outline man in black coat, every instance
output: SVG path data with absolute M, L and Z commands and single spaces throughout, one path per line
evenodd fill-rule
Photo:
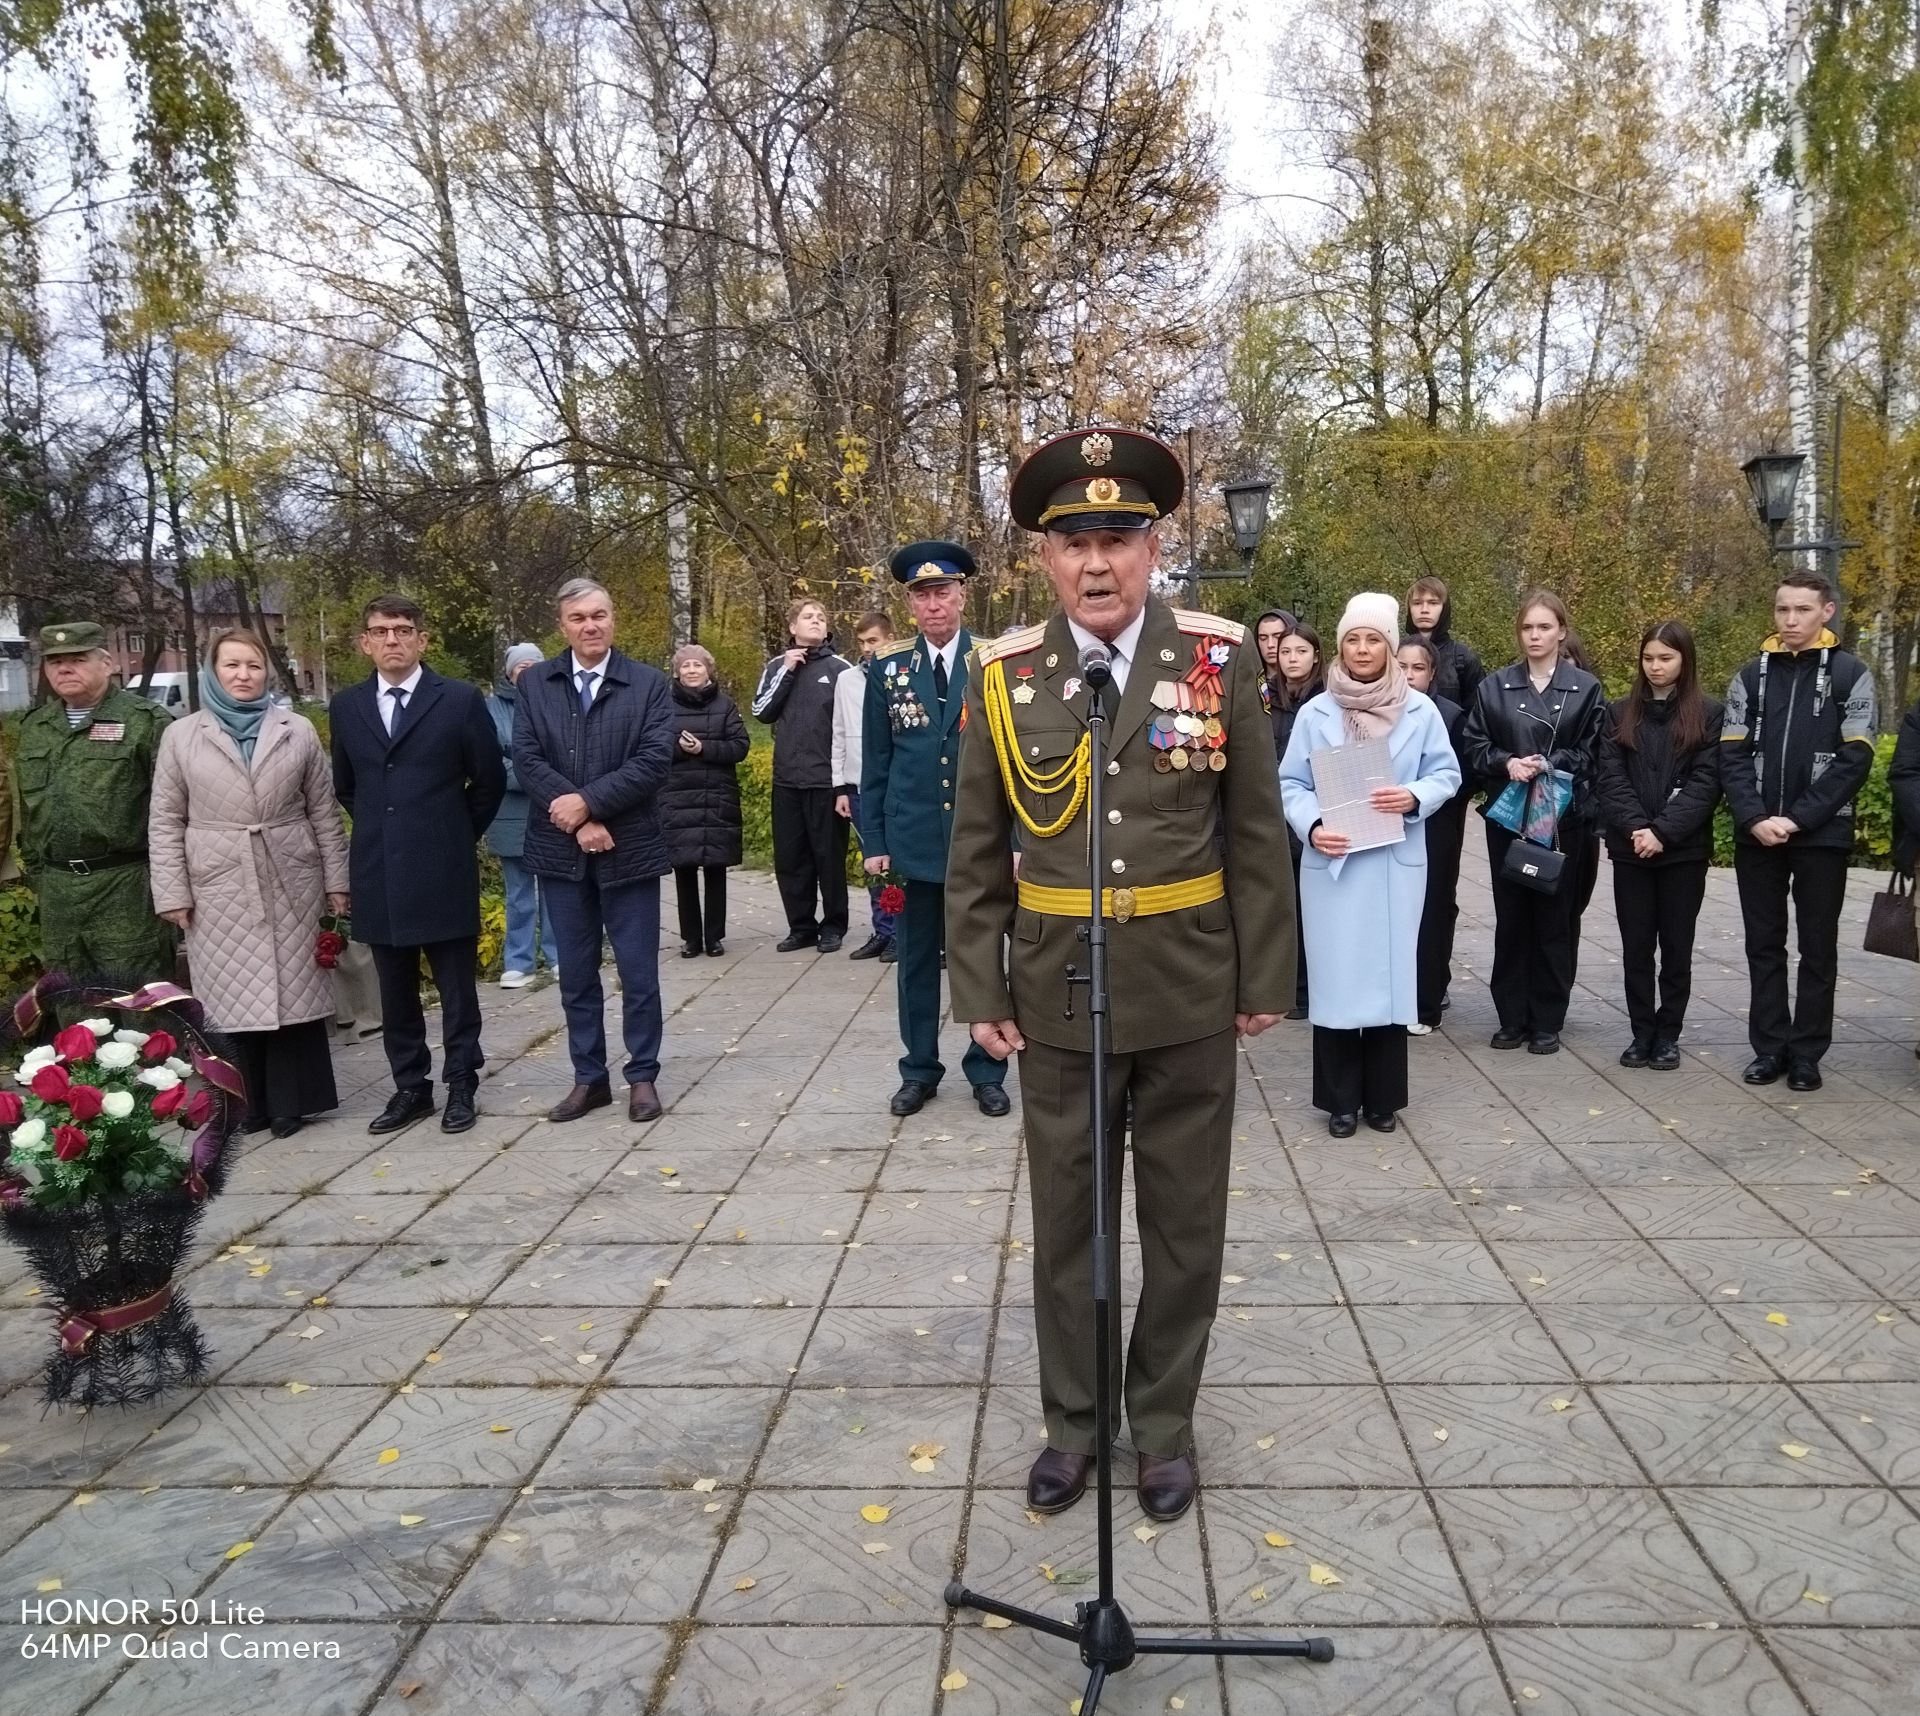
M 547 891 L 560 948 L 558 961 L 575 1085 L 547 1117 L 568 1122 L 611 1102 L 600 963 L 602 937 L 611 942 L 621 982 L 630 1120 L 651 1121 L 663 1112 L 656 1088 L 663 1023 L 659 983 L 660 879 L 671 867 L 657 802 L 668 775 L 677 728 L 667 677 L 656 668 L 633 661 L 612 647 L 614 622 L 609 593 L 588 579 L 574 579 L 557 593 L 559 622 L 571 648 L 522 675 L 513 744 L 514 769 L 531 797 L 524 859 Z
M 404 596 L 381 596 L 365 608 L 359 648 L 375 662 L 375 675 L 332 698 L 330 720 L 335 793 L 351 818 L 350 867 L 355 937 L 370 947 L 381 990 L 384 1043 L 397 1090 L 368 1130 L 390 1133 L 434 1112 L 430 1059 L 420 998 L 419 965 L 424 953 L 442 1002 L 446 1102 L 442 1130 L 464 1132 L 476 1123 L 475 1094 L 483 1062 L 477 982 L 480 895 L 476 846 L 503 800 L 507 778 L 492 721 L 477 688 L 439 675 L 421 665 L 427 642 L 422 609 Z

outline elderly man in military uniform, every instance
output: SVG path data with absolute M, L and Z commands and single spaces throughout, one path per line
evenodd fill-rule
M 135 983 L 173 976 L 176 932 L 153 913 L 148 872 L 148 817 L 153 773 L 160 740 L 170 718 L 156 703 L 111 685 L 114 668 L 102 626 L 86 621 L 43 627 L 39 651 L 55 698 L 25 716 L 14 754 L 18 841 L 23 866 L 38 895 L 44 965 L 79 979 Z
M 899 1064 L 902 1083 L 889 1104 L 895 1116 L 913 1115 L 933 1096 L 945 1072 L 939 1053 L 947 859 L 964 722 L 964 673 L 971 640 L 962 622 L 966 580 L 977 568 L 971 552 L 952 541 L 921 541 L 902 547 L 890 558 L 891 575 L 903 585 L 919 634 L 878 649 L 867 672 L 860 793 L 861 837 L 869 874 L 894 871 L 903 878 L 906 907 L 896 930 L 897 992 L 904 1055 Z M 980 1110 L 991 1117 L 1009 1114 L 1004 1062 L 970 1041 L 961 1066 Z
M 1048 1444 L 1029 1474 L 1027 1501 L 1037 1512 L 1059 1511 L 1080 1498 L 1095 1451 L 1090 1027 L 1084 996 L 1067 1019 L 1066 966 L 1087 967 L 1079 926 L 1090 917 L 1087 799 L 1091 765 L 1082 651 L 1097 642 L 1111 655 L 1103 908 L 1110 921 L 1111 1055 L 1106 1071 L 1116 1165 L 1129 1110 L 1143 1281 L 1124 1368 L 1124 1403 L 1137 1455 L 1139 1502 L 1152 1519 L 1176 1519 L 1190 1506 L 1198 1484 L 1192 1417 L 1221 1282 L 1238 1040 L 1267 1030 L 1293 1002 L 1296 952 L 1291 874 L 1257 653 L 1237 623 L 1167 606 L 1148 593 L 1161 545 L 1160 521 L 1180 503 L 1186 476 L 1171 449 L 1147 435 L 1109 428 L 1080 430 L 1043 444 L 1017 470 L 1009 496 L 1014 521 L 1032 531 L 1061 608 L 1049 621 L 982 646 L 969 666 L 967 721 L 977 736 L 962 758 L 946 889 L 953 1011 L 996 1058 L 1018 1053 L 1035 1229 L 1035 1317 Z M 1017 880 L 1008 853 L 1016 833 L 1023 853 Z M 1119 1173 L 1114 1174 L 1112 1225 L 1119 1230 Z

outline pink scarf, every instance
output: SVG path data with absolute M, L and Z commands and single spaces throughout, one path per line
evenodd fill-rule
M 1388 737 L 1405 709 L 1409 687 L 1398 661 L 1389 657 L 1385 673 L 1369 683 L 1355 679 L 1337 658 L 1326 669 L 1326 689 L 1343 712 L 1348 734 L 1357 742 Z

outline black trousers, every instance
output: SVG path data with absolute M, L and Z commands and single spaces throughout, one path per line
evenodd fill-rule
M 381 995 L 383 1042 L 397 1091 L 431 1089 L 431 1062 L 420 995 L 420 960 L 424 955 L 440 997 L 443 1016 L 443 1079 L 449 1088 L 476 1086 L 485 1061 L 481 1048 L 481 1015 L 477 990 L 477 936 L 407 947 L 370 943 Z
M 1416 953 L 1417 1014 L 1423 1024 L 1438 1025 L 1450 982 L 1450 968 L 1458 917 L 1457 891 L 1467 808 L 1465 800 L 1455 799 L 1428 819 L 1425 830 L 1427 860 L 1426 887 Z
M 1790 842 L 1771 848 L 1743 842 L 1736 846 L 1735 867 L 1750 974 L 1749 1034 L 1754 1053 L 1817 1064 L 1831 1044 L 1838 959 L 1838 926 L 1845 893 L 1850 853 L 1846 849 L 1799 847 Z M 1799 964 L 1796 997 L 1789 1011 L 1787 935 L 1790 896 L 1797 929 Z
M 1405 1026 L 1393 1025 L 1345 1030 L 1313 1027 L 1313 1105 L 1331 1114 L 1396 1113 L 1408 1105 L 1408 1040 Z
M 719 864 L 676 866 L 674 870 L 680 934 L 683 942 L 689 948 L 703 948 L 719 944 L 725 937 L 727 890 L 727 866 Z M 705 880 L 705 909 L 703 917 L 701 901 L 701 879 Z
M 776 784 L 772 788 L 772 830 L 777 880 L 790 930 L 797 933 L 819 933 L 844 937 L 848 924 L 848 891 L 845 873 L 850 823 L 836 813 L 832 788 L 798 788 Z
M 1563 1029 L 1573 984 L 1578 879 L 1573 851 L 1568 854 L 1560 890 L 1547 896 L 1503 879 L 1501 869 L 1507 850 L 1518 837 L 1490 820 L 1485 829 L 1489 854 L 1495 921 L 1494 956 L 1489 986 L 1502 1029 L 1532 1034 L 1556 1034 Z
M 1615 903 L 1621 938 L 1625 994 L 1633 1038 L 1638 1043 L 1678 1042 L 1691 990 L 1691 964 L 1698 916 L 1703 903 L 1709 866 L 1707 860 L 1654 864 L 1616 859 L 1612 865 Z M 1658 955 L 1658 1000 L 1656 1005 L 1656 950 Z
M 1583 920 L 1596 889 L 1602 857 L 1602 837 L 1597 834 L 1579 836 L 1568 846 L 1566 872 L 1563 889 L 1572 888 L 1572 910 L 1569 977 L 1569 991 L 1577 976 Z

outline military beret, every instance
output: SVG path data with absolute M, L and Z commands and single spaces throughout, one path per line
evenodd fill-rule
M 978 570 L 974 557 L 964 546 L 946 540 L 924 540 L 908 544 L 896 550 L 889 559 L 889 569 L 894 579 L 909 588 L 966 579 Z
M 1185 492 L 1185 472 L 1173 450 L 1152 435 L 1118 428 L 1089 427 L 1051 439 L 1030 453 L 1014 474 L 1008 496 L 1014 521 L 1028 530 L 1074 532 L 1095 529 L 1138 529 L 1148 527 L 1177 509 Z
M 96 622 L 81 621 L 44 626 L 40 632 L 40 651 L 42 658 L 89 653 L 107 648 L 107 638 L 104 628 Z

